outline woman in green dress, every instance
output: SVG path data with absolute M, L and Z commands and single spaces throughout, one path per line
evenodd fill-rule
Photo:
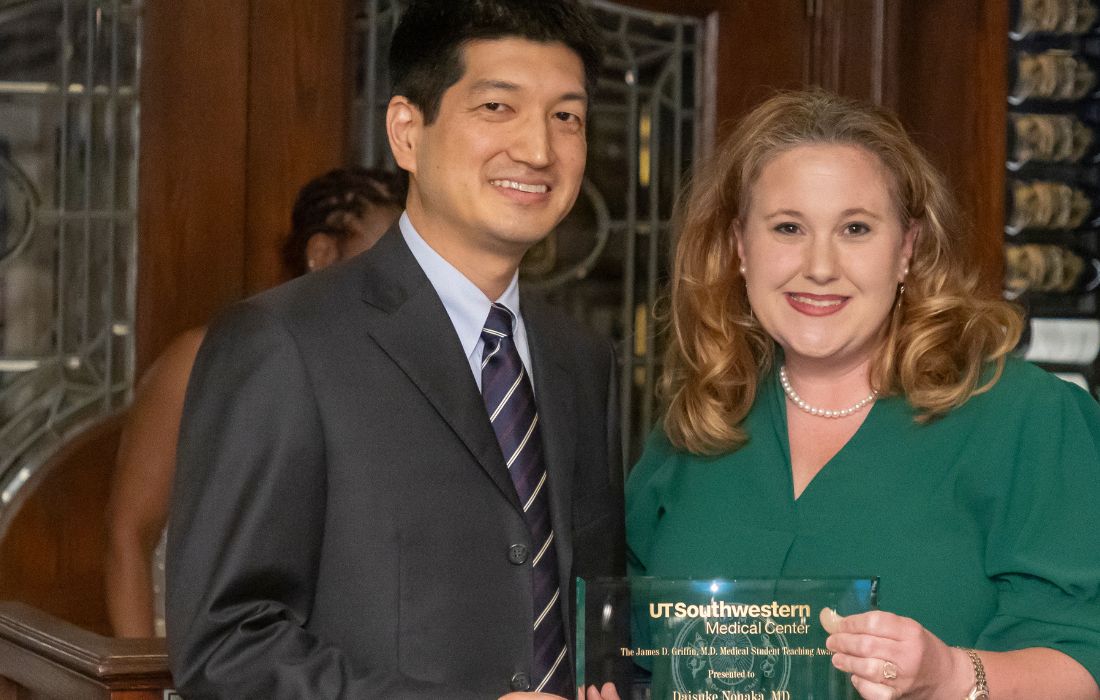
M 1007 354 L 1019 339 L 1022 318 L 1009 304 L 982 296 L 945 184 L 893 116 L 875 107 L 814 91 L 776 95 L 747 116 L 697 179 L 684 209 L 673 273 L 669 346 L 663 387 L 669 410 L 627 483 L 628 536 L 634 574 L 675 577 L 769 577 L 879 576 L 879 610 L 845 618 L 828 640 L 835 666 L 848 673 L 862 698 L 1100 698 L 1100 409 L 1087 393 Z

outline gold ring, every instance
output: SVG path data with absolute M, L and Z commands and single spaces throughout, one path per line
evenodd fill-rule
M 898 668 L 893 662 L 885 661 L 882 668 L 882 675 L 885 680 L 892 680 L 897 678 L 898 674 Z

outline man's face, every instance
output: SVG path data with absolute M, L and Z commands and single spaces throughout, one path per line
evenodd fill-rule
M 567 214 L 578 195 L 586 158 L 586 109 L 585 74 L 580 58 L 563 44 L 510 38 L 469 42 L 463 49 L 465 75 L 444 93 L 436 120 L 429 126 L 419 122 L 410 149 L 411 162 L 400 164 L 410 171 L 409 217 L 416 228 L 429 242 L 518 258 L 532 245 L 547 235 Z

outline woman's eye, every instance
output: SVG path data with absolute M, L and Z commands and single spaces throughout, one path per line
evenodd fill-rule
M 870 228 L 865 224 L 856 222 L 858 223 L 849 223 L 845 228 L 845 232 L 850 235 L 862 235 L 870 232 Z
M 799 229 L 797 224 L 791 223 L 783 223 L 776 226 L 775 229 L 778 232 L 786 234 L 794 234 L 798 233 Z
M 500 111 L 503 107 L 502 103 L 490 102 L 483 105 L 485 109 L 493 112 Z

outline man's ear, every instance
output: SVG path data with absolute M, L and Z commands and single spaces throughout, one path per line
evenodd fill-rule
M 305 246 L 305 254 L 307 270 L 311 272 L 325 268 L 339 261 L 341 256 L 339 244 L 333 236 L 323 232 L 318 232 L 311 235 Z
M 423 127 L 423 116 L 420 110 L 403 96 L 398 95 L 391 98 L 387 108 L 386 125 L 389 142 L 395 161 L 399 167 L 413 175 L 417 173 L 417 151 Z

